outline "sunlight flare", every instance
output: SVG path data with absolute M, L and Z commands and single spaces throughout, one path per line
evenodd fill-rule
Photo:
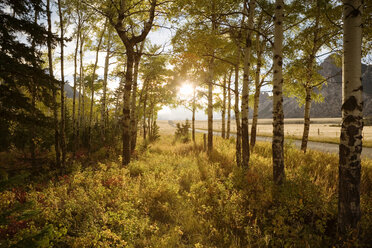
M 186 83 L 183 83 L 179 90 L 178 95 L 180 98 L 185 99 L 191 99 L 193 95 L 193 91 L 194 91 L 192 83 L 188 82 L 184 82 Z

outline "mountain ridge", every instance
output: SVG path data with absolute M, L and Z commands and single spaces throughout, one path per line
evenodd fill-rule
M 324 98 L 324 102 L 312 102 L 311 109 L 311 117 L 316 118 L 334 118 L 341 117 L 342 93 L 342 69 L 336 65 L 332 57 L 328 56 L 321 65 L 320 74 L 326 78 L 330 77 L 320 91 L 320 92 Z M 363 113 L 365 117 L 372 116 L 372 65 L 368 65 L 362 64 L 362 72 L 363 98 L 364 102 Z M 284 114 L 285 118 L 303 118 L 304 112 L 304 107 L 299 105 L 295 97 L 283 97 Z M 272 100 L 268 93 L 263 92 L 260 96 L 260 101 L 258 113 L 258 118 L 272 118 Z

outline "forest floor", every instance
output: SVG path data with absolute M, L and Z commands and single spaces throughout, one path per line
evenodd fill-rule
M 121 166 L 120 148 L 103 148 L 90 155 L 82 156 L 71 161 L 68 173 L 61 175 L 50 173 L 48 168 L 30 175 L 24 172 L 1 179 L 0 208 L 0 247 L 208 247 L 331 247 L 336 244 L 342 247 L 368 247 L 372 242 L 372 160 L 366 159 L 362 161 L 361 203 L 362 211 L 360 241 L 350 240 L 341 245 L 336 236 L 337 211 L 338 155 L 309 150 L 305 155 L 288 143 L 285 148 L 286 182 L 278 189 L 272 182 L 271 144 L 267 142 L 258 142 L 251 156 L 249 169 L 245 170 L 237 167 L 234 160 L 235 146 L 233 140 L 226 140 L 216 137 L 214 141 L 215 150 L 208 156 L 202 146 L 202 135 L 198 134 L 196 143 L 183 143 L 174 139 L 174 129 L 166 123 L 160 125 L 161 139 L 145 146 L 140 142 L 134 159 L 126 168 Z

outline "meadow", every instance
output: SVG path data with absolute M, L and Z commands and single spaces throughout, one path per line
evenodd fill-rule
M 125 167 L 121 166 L 120 148 L 106 147 L 90 155 L 82 154 L 71 163 L 66 175 L 55 175 L 47 167 L 36 173 L 25 171 L 2 178 L 0 198 L 0 247 L 188 247 L 333 247 L 368 247 L 372 241 L 372 160 L 363 160 L 361 198 L 362 216 L 359 241 L 350 239 L 341 244 L 336 237 L 337 209 L 338 155 L 312 151 L 304 154 L 290 145 L 285 145 L 286 179 L 285 184 L 278 189 L 272 182 L 271 144 L 258 142 L 251 157 L 249 170 L 244 170 L 237 167 L 234 160 L 235 144 L 233 139 L 227 140 L 215 136 L 215 149 L 209 156 L 203 151 L 201 135 L 197 135 L 196 144 L 177 141 L 174 137 L 174 129 L 165 122 L 159 123 L 161 138 L 153 143 L 140 143 L 136 151 L 136 159 Z
M 339 143 L 340 133 L 340 129 L 341 118 L 313 118 L 311 121 L 309 136 L 309 141 L 314 141 L 332 143 Z M 286 137 L 294 139 L 301 139 L 303 132 L 303 119 L 285 119 L 285 126 L 284 128 Z M 272 136 L 272 119 L 259 119 L 257 129 L 257 136 Z M 363 138 L 364 146 L 368 147 L 372 147 L 372 126 L 364 126 L 363 131 Z M 195 128 L 200 129 L 207 130 L 207 120 L 196 120 L 195 123 Z M 222 120 L 214 120 L 213 124 L 214 130 L 218 131 L 222 130 Z M 232 119 L 231 124 L 231 132 L 236 134 L 236 128 L 235 121 L 236 120 Z M 249 120 L 250 124 L 249 129 L 251 128 L 251 120 Z M 176 121 L 177 122 L 184 122 L 184 120 Z

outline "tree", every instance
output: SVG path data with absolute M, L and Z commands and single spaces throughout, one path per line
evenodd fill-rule
M 151 140 L 151 136 L 154 132 L 156 128 L 156 121 L 157 113 L 164 104 L 170 103 L 175 94 L 170 90 L 168 77 L 170 72 L 166 68 L 167 60 L 166 56 L 159 54 L 160 47 L 156 45 L 150 45 L 146 52 L 147 56 L 143 60 L 140 67 L 140 71 L 143 83 L 139 97 L 139 105 L 143 108 L 140 117 L 143 117 L 143 134 L 145 142 L 147 138 Z
M 61 109 L 60 114 L 61 112 L 60 129 L 60 140 L 61 152 L 62 156 L 61 163 L 62 168 L 65 168 L 66 156 L 66 152 L 65 131 L 65 100 L 64 87 L 65 83 L 64 76 L 64 38 L 65 40 L 64 33 L 64 24 L 62 8 L 61 4 L 61 0 L 58 0 L 58 7 L 60 26 L 60 42 L 61 62 L 60 60 L 61 68 L 61 79 L 60 88 L 61 94 L 60 92 L 61 100 Z
M 138 74 L 139 66 L 141 58 L 145 43 L 144 39 L 140 44 L 141 45 L 136 44 L 136 51 L 134 57 L 133 86 L 132 90 L 131 109 L 131 151 L 134 151 L 136 146 L 137 137 L 138 121 L 138 113 L 136 104 L 137 102 L 137 94 Z
M 282 67 L 283 63 L 283 54 L 282 50 L 283 44 L 283 34 L 284 0 L 276 0 L 275 5 L 274 32 L 273 60 L 273 137 L 272 146 L 273 168 L 273 179 L 276 184 L 282 184 L 285 177 L 284 168 L 284 124 L 283 101 L 282 91 L 283 83 Z
M 88 139 L 88 143 L 89 151 L 91 148 L 91 135 L 93 111 L 94 101 L 94 83 L 96 75 L 97 64 L 98 64 L 99 53 L 105 32 L 106 32 L 107 18 L 106 20 L 100 34 L 98 43 L 96 49 L 96 54 L 94 66 L 92 71 L 91 80 L 91 100 L 89 116 L 88 135 L 89 141 Z
M 269 56 L 269 53 L 267 43 L 272 43 L 272 41 L 267 39 L 260 34 L 264 34 L 267 35 L 272 33 L 271 28 L 271 15 L 266 15 L 268 14 L 261 10 L 255 29 L 259 32 L 256 32 L 255 39 L 256 66 L 255 70 L 254 77 L 255 92 L 253 98 L 253 114 L 251 130 L 250 139 L 250 145 L 252 152 L 256 142 L 257 130 L 258 116 L 258 112 L 261 90 L 262 86 L 267 84 L 266 78 L 270 73 L 271 75 L 272 67 L 267 70 L 267 64 L 270 63 L 270 60 L 265 60 L 265 58 Z M 271 13 L 271 7 L 269 10 L 265 5 L 265 11 Z M 262 69 L 266 69 L 266 73 L 262 75 Z
M 42 26 L 35 21 L 38 14 L 44 13 L 43 5 L 41 1 L 35 1 L 31 2 L 27 1 L 1 1 L 0 6 L 1 22 L 0 29 L 0 75 L 0 140 L 1 138 L 0 150 L 6 150 L 12 145 L 19 149 L 32 148 L 30 143 L 35 141 L 28 138 L 31 136 L 40 136 L 49 131 L 52 121 L 39 107 L 40 104 L 48 108 L 53 108 L 53 98 L 50 92 L 55 91 L 58 83 L 52 76 L 48 75 L 42 67 L 43 62 L 41 53 L 37 48 L 50 41 L 51 45 L 55 43 L 56 37 L 50 33 Z M 23 33 L 25 39 L 19 40 L 17 34 Z
M 231 120 L 231 85 L 231 79 L 233 71 L 233 70 L 231 67 L 230 70 L 228 78 L 227 95 L 227 116 L 226 139 L 228 139 L 230 138 Z
M 102 96 L 101 99 L 101 123 L 102 141 L 105 142 L 106 128 L 106 112 L 107 100 L 106 102 L 107 94 L 107 86 L 108 78 L 109 64 L 111 51 L 110 51 L 113 44 L 112 43 L 112 28 L 108 28 L 108 33 L 106 43 L 106 53 L 104 69 L 103 90 Z
M 248 106 L 249 98 L 249 79 L 250 65 L 252 42 L 251 36 L 252 34 L 252 30 L 254 23 L 255 7 L 256 3 L 255 0 L 251 0 L 249 3 L 249 10 L 247 10 L 248 6 L 246 6 L 247 2 L 244 3 L 245 7 L 245 12 L 248 12 L 248 18 L 246 26 L 247 29 L 245 39 L 244 53 L 243 64 L 243 80 L 242 101 L 242 105 L 241 109 L 242 113 L 242 122 L 241 126 L 242 132 L 242 165 L 244 168 L 248 168 L 250 153 L 249 140 L 248 114 L 249 104 Z
M 150 1 L 150 7 L 147 9 L 143 9 L 140 11 L 134 7 L 138 6 L 143 7 L 143 4 L 135 4 L 125 0 L 121 0 L 118 6 L 116 5 L 111 7 L 110 11 L 104 13 L 108 17 L 111 24 L 115 29 L 126 49 L 126 59 L 127 57 L 123 102 L 123 133 L 122 137 L 123 147 L 123 158 L 122 162 L 123 166 L 127 165 L 131 159 L 131 133 L 130 131 L 131 93 L 133 81 L 133 77 L 134 55 L 135 55 L 134 46 L 138 43 L 143 42 L 152 28 L 155 16 L 155 10 L 158 4 L 156 0 Z M 127 29 L 126 25 L 132 21 L 136 13 L 146 13 L 148 16 L 144 22 L 143 30 L 138 33 L 137 29 L 137 25 L 132 24 Z M 128 5 L 134 4 L 130 9 Z M 140 19 L 145 16 L 140 16 Z M 144 3 L 146 1 L 140 1 Z
M 236 162 L 238 166 L 241 166 L 241 136 L 241 129 L 240 120 L 239 99 L 239 75 L 240 55 L 240 48 L 238 45 L 237 50 L 237 55 L 236 62 L 234 70 L 235 74 L 234 79 L 234 97 L 235 101 L 234 108 L 235 117 L 236 125 Z
M 55 139 L 54 142 L 54 146 L 56 154 L 56 167 L 60 169 L 60 162 L 61 164 L 60 157 L 61 155 L 59 141 L 58 112 L 57 95 L 57 91 L 54 87 L 52 90 L 53 104 L 53 108 L 54 130 L 54 135 Z M 47 42 L 48 52 L 48 61 L 49 75 L 54 78 L 53 71 L 53 67 L 52 46 L 53 39 L 52 32 L 51 15 L 50 6 L 50 0 L 47 0 L 47 5 L 46 7 L 48 27 L 48 38 Z
M 362 149 L 362 140 L 363 118 L 362 114 L 363 106 L 361 75 L 361 53 L 362 31 L 362 0 L 343 0 L 343 31 L 344 35 L 343 40 L 343 52 L 342 83 L 343 93 L 342 116 L 342 121 L 339 152 L 339 176 L 338 211 L 338 230 L 341 235 L 346 235 L 351 228 L 354 232 L 357 236 L 358 223 L 361 217 L 360 202 L 361 153 Z
M 293 7 L 303 9 L 303 12 L 306 17 L 293 32 L 295 35 L 290 41 L 292 49 L 295 48 L 292 55 L 298 55 L 293 59 L 288 67 L 286 75 L 287 82 L 291 82 L 285 86 L 298 101 L 300 105 L 304 105 L 304 126 L 301 147 L 302 152 L 306 152 L 310 127 L 310 114 L 311 104 L 313 100 L 318 101 L 322 99 L 320 93 L 316 94 L 313 89 L 320 89 L 329 78 L 325 79 L 319 74 L 320 68 L 316 60 L 322 48 L 335 49 L 340 32 L 339 28 L 334 25 L 330 25 L 329 20 L 334 16 L 338 16 L 339 7 L 324 3 L 321 1 L 306 1 L 297 6 Z M 338 75 L 332 75 L 332 77 Z

